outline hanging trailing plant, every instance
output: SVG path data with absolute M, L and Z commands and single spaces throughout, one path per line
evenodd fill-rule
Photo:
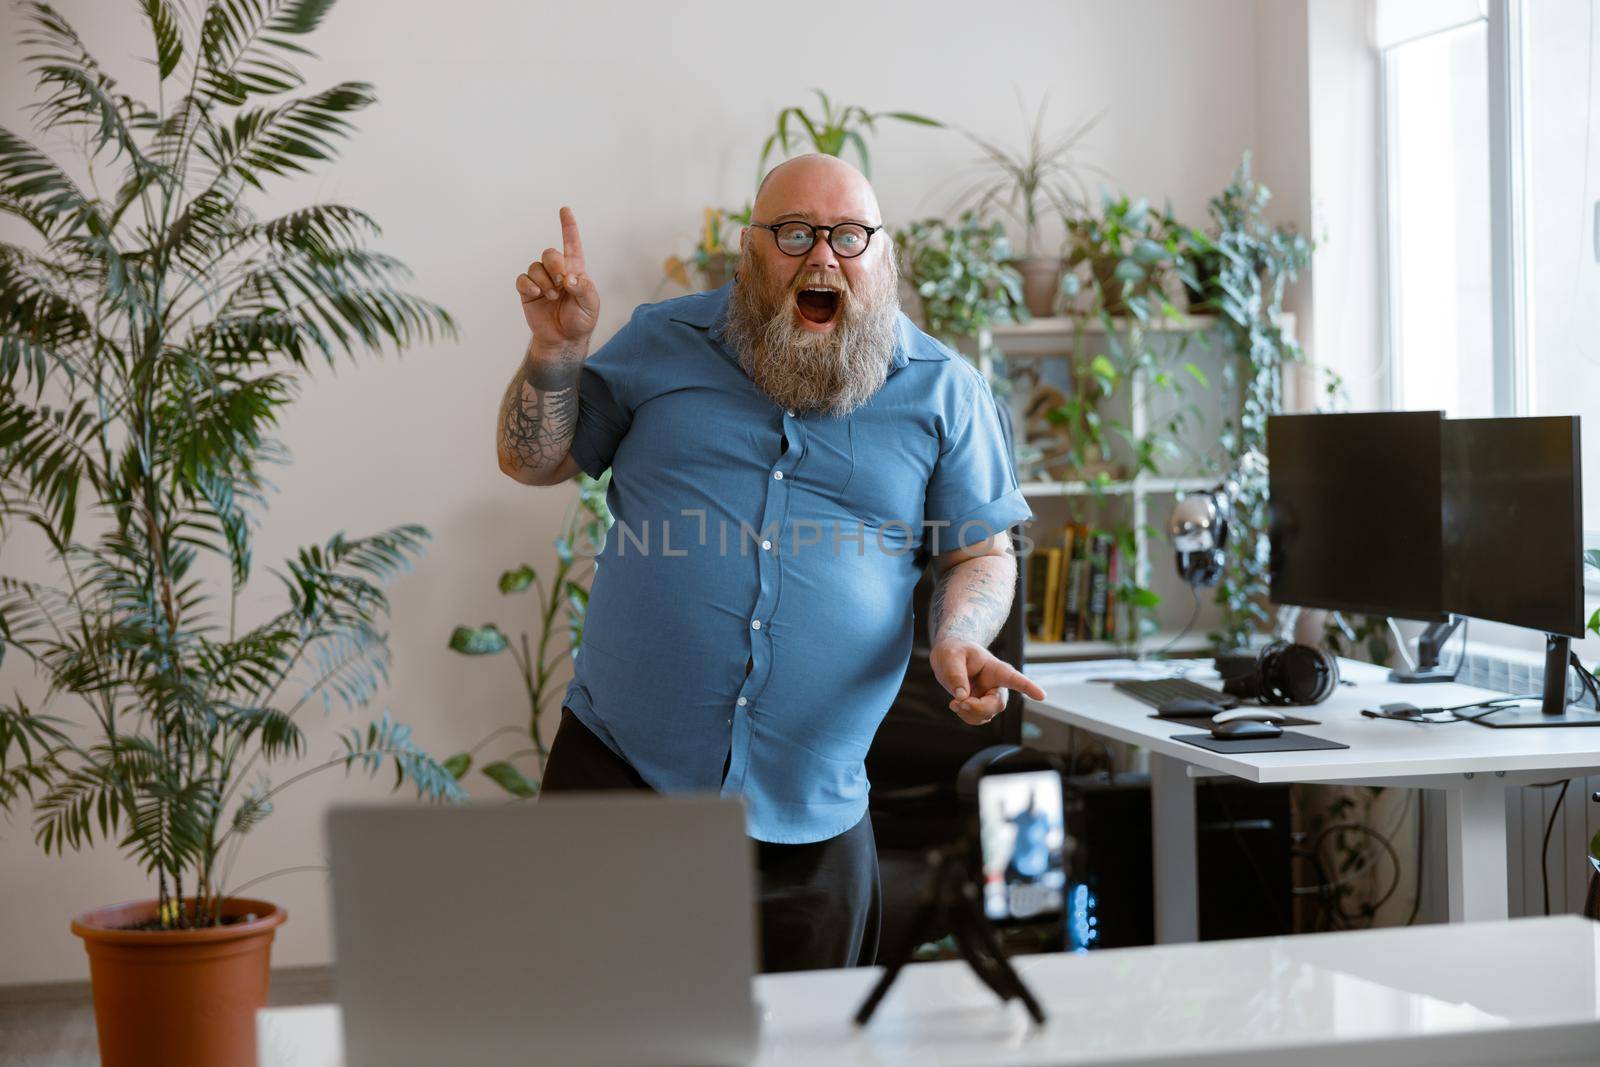
M 1197 309 L 1217 314 L 1223 344 L 1235 357 L 1223 362 L 1223 387 L 1240 397 L 1239 413 L 1224 425 L 1220 440 L 1230 464 L 1237 469 L 1242 458 L 1253 450 L 1265 455 L 1268 416 L 1283 410 L 1283 367 L 1304 360 L 1302 347 L 1282 326 L 1282 312 L 1286 289 L 1310 263 L 1312 244 L 1291 227 L 1276 225 L 1264 216 L 1271 190 L 1253 178 L 1247 152 L 1228 187 L 1207 204 L 1213 227 L 1209 235 L 1189 230 L 1184 282 L 1194 292 L 1205 294 Z M 1270 624 L 1266 604 L 1269 583 L 1267 532 L 1267 480 L 1264 472 L 1246 470 L 1238 481 L 1242 490 L 1235 505 L 1231 538 L 1237 550 L 1229 552 L 1215 601 L 1222 607 L 1222 622 L 1212 637 L 1223 648 L 1241 647 Z M 1196 267 L 1208 267 L 1204 275 Z

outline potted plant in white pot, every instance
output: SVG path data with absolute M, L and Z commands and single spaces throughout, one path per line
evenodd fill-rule
M 414 525 L 302 548 L 280 572 L 285 606 L 254 628 L 238 626 L 236 603 L 252 572 L 252 530 L 267 487 L 262 468 L 286 455 L 271 433 L 310 363 L 454 333 L 445 310 L 394 287 L 403 265 L 366 247 L 377 226 L 359 209 L 326 203 L 261 220 L 244 204 L 244 191 L 332 158 L 352 114 L 373 101 L 371 86 L 348 81 L 305 96 L 291 61 L 333 0 L 211 0 L 195 18 L 164 0 L 143 0 L 154 43 L 157 108 L 124 94 L 62 17 L 44 4 L 24 4 L 26 52 L 41 91 L 35 121 L 43 136 L 72 130 L 86 155 L 71 172 L 17 133 L 0 129 L 0 209 L 28 227 L 26 244 L 0 244 L 0 532 L 42 535 L 60 577 L 53 581 L 0 573 L 0 654 L 26 657 L 50 689 L 39 708 L 0 702 L 0 811 L 31 805 L 35 839 L 49 853 L 110 839 L 151 878 L 154 898 L 86 913 L 71 924 L 88 948 L 103 1064 L 229 1065 L 254 1062 L 254 1012 L 265 1000 L 271 936 L 284 913 L 233 882 L 237 848 L 286 786 L 321 771 L 388 768 L 428 798 L 459 797 L 461 786 L 387 715 L 348 734 L 332 755 L 274 783 L 265 770 L 307 750 L 298 714 L 313 699 L 364 706 L 387 671 L 386 582 L 410 563 L 428 534 Z
M 1013 262 L 1024 279 L 1024 301 L 1032 316 L 1053 315 L 1065 265 L 1064 257 L 1041 252 L 1041 225 L 1052 214 L 1067 219 L 1087 212 L 1088 195 L 1083 175 L 1105 172 L 1081 158 L 1082 141 L 1099 121 L 1099 115 L 1082 121 L 1048 142 L 1045 127 L 1046 97 L 1032 121 L 1025 147 L 1011 150 L 969 131 L 965 135 L 982 149 L 983 156 L 978 166 L 982 174 L 956 197 L 956 210 L 971 210 L 982 218 L 999 209 L 1023 231 L 1023 254 Z

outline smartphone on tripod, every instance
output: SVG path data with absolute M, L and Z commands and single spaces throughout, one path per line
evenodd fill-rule
M 1065 818 L 1064 780 L 1059 770 L 1049 766 L 1008 769 L 1003 764 L 977 779 L 977 874 L 984 917 L 995 926 L 1037 924 L 1062 919 L 1066 907 L 1068 846 Z

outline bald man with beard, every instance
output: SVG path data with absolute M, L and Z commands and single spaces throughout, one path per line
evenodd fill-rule
M 761 965 L 766 972 L 873 964 L 879 939 L 879 872 L 867 805 L 864 756 L 903 679 L 912 646 L 912 592 L 928 559 L 938 576 L 928 619 L 932 668 L 961 720 L 981 726 L 1005 708 L 1009 687 L 1042 699 L 1040 687 L 988 651 L 1010 609 L 1017 572 L 1008 527 L 1033 518 L 1015 480 L 993 396 L 980 373 L 901 314 L 894 250 L 871 185 L 855 168 L 831 156 L 803 156 L 773 167 L 760 184 L 734 282 L 717 290 L 639 307 L 610 341 L 588 353 L 601 308 L 572 211 L 561 209 L 562 249 L 549 248 L 515 280 L 531 339 L 498 413 L 497 453 L 502 472 L 526 485 L 554 486 L 577 474 L 612 474 L 607 501 L 615 521 L 599 554 L 581 643 L 542 783 L 545 791 L 593 789 L 713 790 L 743 798 L 759 866 Z

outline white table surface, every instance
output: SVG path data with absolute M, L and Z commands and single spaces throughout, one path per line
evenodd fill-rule
M 1046 691 L 1045 701 L 1027 700 L 1028 711 L 1178 758 L 1194 766 L 1256 782 L 1343 782 L 1502 772 L 1522 779 L 1564 777 L 1551 772 L 1588 770 L 1600 766 L 1600 728 L 1492 729 L 1466 722 L 1428 725 L 1364 718 L 1359 711 L 1393 702 L 1408 702 L 1422 707 L 1453 706 L 1506 695 L 1456 683 L 1404 684 L 1387 682 L 1387 669 L 1363 662 L 1340 659 L 1341 676 L 1358 684 L 1340 687 L 1321 705 L 1275 709 L 1319 723 L 1291 730 L 1350 745 L 1344 750 L 1218 754 L 1171 738 L 1176 734 L 1208 732 L 1210 724 L 1153 719 L 1154 708 L 1103 683 L 1083 679 L 1138 674 L 1158 678 L 1163 672 L 1153 664 L 1114 660 L 1029 665 L 1026 673 Z M 1218 677 L 1208 661 L 1179 661 L 1189 667 L 1189 679 L 1220 689 Z
M 1572 916 L 1505 921 L 1019 957 L 1017 967 L 1051 1017 L 1044 1028 L 1035 1028 L 1017 1003 L 1003 1005 L 957 960 L 907 967 L 867 1028 L 855 1029 L 850 1018 L 880 972 L 874 968 L 757 977 L 756 993 L 765 1006 L 759 1067 L 890 1065 L 957 1067 L 1071 1064 L 1259 1064 L 1330 1065 L 1593 1064 L 1600 1059 L 1600 924 Z M 335 1004 L 264 1010 L 259 1021 L 260 1067 L 337 1067 L 342 1063 L 339 1010 Z M 470 1035 L 464 1035 L 461 1063 L 471 1063 Z
M 1027 700 L 1028 715 L 1069 725 L 1150 750 L 1156 938 L 1164 944 L 1199 938 L 1195 777 L 1229 775 L 1255 783 L 1317 783 L 1437 789 L 1445 792 L 1446 900 L 1451 921 L 1498 920 L 1508 916 L 1506 788 L 1539 781 L 1587 776 L 1600 766 L 1600 727 L 1494 730 L 1470 722 L 1420 723 L 1362 717 L 1360 710 L 1403 701 L 1425 708 L 1458 706 L 1506 695 L 1455 683 L 1405 684 L 1388 682 L 1386 668 L 1341 658 L 1342 684 L 1320 705 L 1279 709 L 1317 723 L 1289 729 L 1345 744 L 1348 748 L 1285 752 L 1217 753 L 1173 738 L 1177 735 L 1209 732 L 1209 723 L 1153 719 L 1153 708 L 1098 679 L 1126 676 L 1160 677 L 1182 669 L 1191 680 L 1220 689 L 1220 682 L 1209 661 L 1147 661 L 1109 660 L 1030 665 L 1027 673 L 1047 692 L 1044 701 Z

